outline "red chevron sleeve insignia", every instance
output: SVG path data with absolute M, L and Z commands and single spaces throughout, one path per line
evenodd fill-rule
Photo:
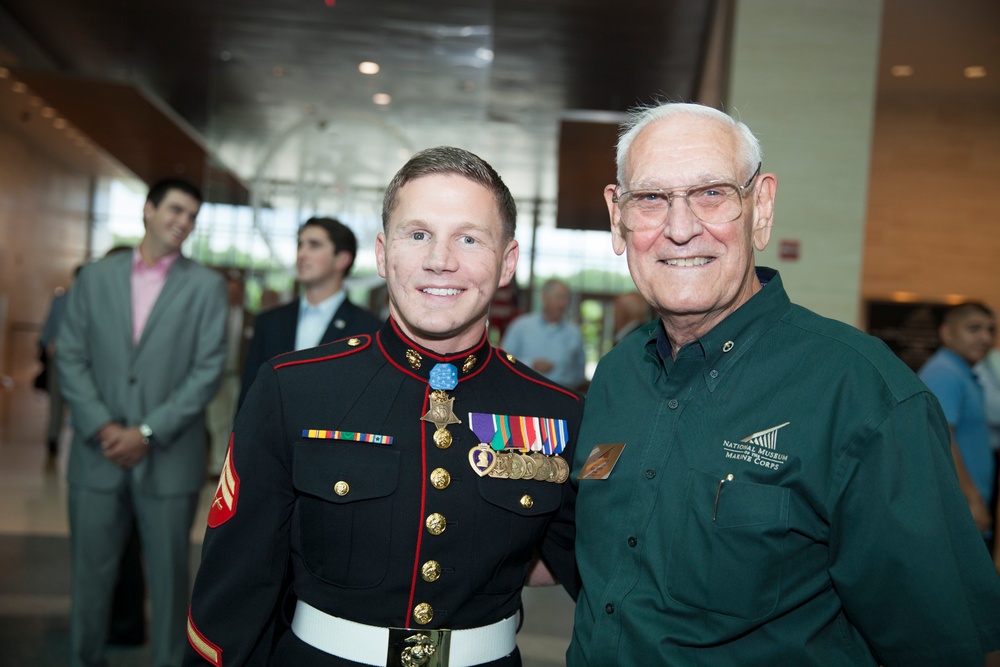
M 208 524 L 209 528 L 215 528 L 223 524 L 234 516 L 236 511 L 240 481 L 234 466 L 232 454 L 233 450 L 234 434 L 231 434 L 229 445 L 217 488 L 208 516 Z

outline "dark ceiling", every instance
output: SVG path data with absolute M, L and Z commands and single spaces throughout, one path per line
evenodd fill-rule
M 726 68 L 727 28 L 734 12 L 754 9 L 754 3 L 727 0 L 231 0 L 0 0 L 0 68 L 30 86 L 40 105 L 49 105 L 145 182 L 173 172 L 202 182 L 216 201 L 237 201 L 251 191 L 257 202 L 282 200 L 304 209 L 329 205 L 330 197 L 374 199 L 409 154 L 427 146 L 451 144 L 474 150 L 495 165 L 520 200 L 536 200 L 554 208 L 558 187 L 560 129 L 565 119 L 616 123 L 622 110 L 657 97 L 724 104 L 726 72 L 705 70 Z M 885 0 L 878 82 L 880 99 L 918 104 L 929 95 L 996 99 L 1000 93 L 1000 2 L 993 0 Z M 611 178 L 612 148 L 578 158 L 583 165 L 606 164 Z M 976 80 L 960 76 L 963 66 L 984 65 L 990 76 Z M 378 62 L 382 71 L 370 76 L 357 71 L 360 61 Z M 892 65 L 911 65 L 912 76 L 893 77 Z M 391 96 L 391 103 L 379 106 L 372 99 L 378 92 Z M 797 44 L 809 44 L 810 34 L 789 36 Z
M 693 100 L 698 93 L 711 22 L 719 4 L 710 0 L 497 0 L 211 0 L 144 1 L 104 0 L 0 0 L 0 62 L 85 133 L 147 181 L 171 170 L 201 174 L 179 164 L 157 143 L 184 144 L 180 134 L 153 133 L 147 120 L 128 118 L 154 112 L 160 99 L 190 137 L 248 187 L 267 181 L 277 197 L 303 187 L 380 190 L 410 152 L 432 145 L 453 144 L 474 150 L 495 165 L 518 198 L 554 200 L 559 121 L 579 110 L 616 113 L 657 96 Z M 106 96 L 107 88 L 90 88 L 90 81 L 136 88 L 136 105 L 124 104 L 125 91 Z M 359 62 L 376 61 L 382 70 L 373 76 L 358 73 Z M 376 92 L 391 95 L 391 104 L 380 106 L 372 101 Z

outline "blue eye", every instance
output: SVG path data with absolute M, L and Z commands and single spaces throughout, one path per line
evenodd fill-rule
M 463 236 L 462 238 L 462 242 L 469 245 L 477 243 L 475 239 L 469 236 Z

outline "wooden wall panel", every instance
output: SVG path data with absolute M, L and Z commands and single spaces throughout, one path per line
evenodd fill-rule
M 52 295 L 57 287 L 70 285 L 73 269 L 85 258 L 90 195 L 92 178 L 60 162 L 9 126 L 0 125 L 0 302 L 6 304 L 4 321 L 0 325 L 0 377 L 7 376 L 17 383 L 30 382 L 35 369 L 34 343 L 48 310 Z
M 935 100 L 921 99 L 908 103 L 888 102 L 879 104 L 875 123 L 863 266 L 862 293 L 864 299 L 908 299 L 933 302 L 976 298 L 1000 310 L 1000 102 L 970 105 L 959 98 Z

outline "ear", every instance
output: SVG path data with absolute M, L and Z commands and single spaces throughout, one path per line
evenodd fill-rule
M 618 255 L 622 255 L 626 248 L 625 237 L 627 230 L 622 226 L 620 209 L 615 201 L 615 193 L 618 187 L 617 184 L 607 184 L 604 190 L 604 197 L 609 212 L 612 241 L 614 252 Z
M 519 252 L 519 246 L 517 240 L 511 240 L 507 245 L 504 251 L 500 281 L 497 287 L 504 287 L 509 284 L 515 274 Z
M 335 253 L 335 265 L 339 273 L 343 274 L 354 260 L 354 255 L 348 251 L 344 250 Z
M 952 340 L 952 329 L 949 323 L 943 322 L 938 329 L 938 335 L 943 347 L 950 347 Z
M 151 201 L 147 199 L 144 204 L 143 209 L 143 222 L 144 226 L 148 224 L 148 220 L 152 215 L 155 212 L 156 208 Z
M 375 250 L 378 274 L 378 275 L 384 279 L 386 278 L 385 248 L 385 236 L 382 231 L 377 234 Z
M 768 243 L 770 238 L 773 219 L 774 205 L 777 187 L 777 176 L 772 173 L 760 174 L 755 190 L 753 230 L 752 230 L 754 246 L 758 252 L 764 250 Z

